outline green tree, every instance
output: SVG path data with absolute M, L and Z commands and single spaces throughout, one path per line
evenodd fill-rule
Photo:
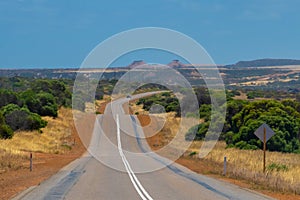
M 33 82 L 31 88 L 32 91 L 37 94 L 42 93 L 47 93 L 51 94 L 55 98 L 55 102 L 56 102 L 58 106 L 64 106 L 68 107 L 71 106 L 71 96 L 72 96 L 70 91 L 67 87 L 63 80 L 48 80 L 40 79 Z
M 300 122 L 300 118 L 299 114 L 292 106 L 292 102 L 287 101 L 283 102 L 272 100 L 263 100 L 261 101 L 255 101 L 245 105 L 243 109 L 238 113 L 232 117 L 232 128 L 226 136 L 227 137 L 226 141 L 228 145 L 232 144 L 240 148 L 255 148 L 254 147 L 262 148 L 262 144 L 260 140 L 253 134 L 255 131 L 261 124 L 266 123 L 274 130 L 276 134 L 269 140 L 267 144 L 267 148 L 272 151 L 292 152 L 296 152 L 300 148 L 298 140 L 299 136 Z M 241 145 L 245 143 L 240 142 L 243 141 L 250 145 Z
M 22 93 L 21 95 L 24 100 L 25 104 L 30 111 L 34 113 L 36 113 L 42 116 L 48 116 L 57 117 L 57 115 L 58 107 L 56 103 L 56 99 L 54 97 L 51 93 L 41 92 L 37 94 L 32 90 L 31 89 Z
M 0 100 L 1 98 L 0 104 L 0 108 L 8 104 L 21 104 L 21 102 L 20 102 L 16 93 L 8 90 L 2 89 L 0 89 Z
M 42 116 L 50 116 L 57 117 L 58 113 L 57 114 L 58 108 L 56 102 L 56 101 L 53 95 L 49 93 L 42 92 L 36 95 L 36 96 L 39 101 L 40 105 L 39 104 L 39 109 L 37 113 L 41 115 Z

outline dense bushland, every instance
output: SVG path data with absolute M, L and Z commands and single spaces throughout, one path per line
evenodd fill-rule
M 30 79 L 18 77 L 14 77 L 12 78 L 1 78 L 0 81 L 0 131 L 0 138 L 5 139 L 13 137 L 14 132 L 20 130 L 39 130 L 47 125 L 47 122 L 40 117 L 45 116 L 57 117 L 58 108 L 62 106 L 67 107 L 71 107 L 71 96 L 70 87 L 62 80 Z
M 228 147 L 235 147 L 241 149 L 255 149 L 262 148 L 262 143 L 254 134 L 255 130 L 264 123 L 266 123 L 273 129 L 276 134 L 267 142 L 267 150 L 274 151 L 300 153 L 300 104 L 297 100 L 287 99 L 279 101 L 280 100 L 256 100 L 252 101 L 244 100 L 238 100 L 232 99 L 236 92 L 235 93 L 227 91 L 226 114 L 226 118 L 220 139 L 226 141 Z M 195 93 L 197 97 L 199 105 L 199 115 L 203 122 L 198 125 L 191 128 L 186 134 L 185 139 L 188 140 L 202 140 L 206 135 L 210 126 L 218 126 L 222 120 L 217 111 L 211 112 L 210 97 L 206 88 L 196 88 Z M 143 104 L 144 110 L 149 110 L 153 104 L 158 104 L 163 106 L 167 112 L 176 112 L 178 117 L 180 114 L 180 107 L 177 97 L 176 99 L 172 93 L 163 93 L 140 99 L 136 104 Z M 186 115 L 188 117 L 194 115 Z

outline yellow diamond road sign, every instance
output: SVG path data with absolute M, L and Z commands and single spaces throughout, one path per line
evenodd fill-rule
M 276 133 L 265 123 L 261 125 L 254 133 L 263 143 L 264 141 L 264 128 L 266 132 L 266 141 L 267 141 Z

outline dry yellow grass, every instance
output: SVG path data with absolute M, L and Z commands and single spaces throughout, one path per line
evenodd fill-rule
M 56 153 L 62 153 L 66 151 L 70 150 L 74 140 L 71 137 L 71 124 L 73 123 L 73 119 L 72 110 L 67 108 L 60 108 L 57 118 L 43 117 L 44 120 L 48 121 L 48 125 L 42 129 L 42 133 L 35 131 L 30 132 L 26 131 L 22 131 L 16 132 L 12 139 L 0 140 L 0 171 L 4 171 L 8 169 L 17 169 L 21 167 L 23 162 L 28 158 L 29 152 Z
M 262 171 L 263 167 L 263 154 L 262 150 L 241 150 L 233 148 L 226 148 L 225 142 L 218 142 L 214 149 L 202 160 L 211 162 L 216 164 L 217 168 L 215 170 L 216 173 L 222 173 L 223 161 L 225 155 L 228 161 L 227 174 L 229 177 L 240 178 L 247 180 L 259 185 L 259 187 L 273 189 L 271 190 L 286 192 L 291 192 L 296 194 L 300 194 L 300 155 L 296 154 L 288 154 L 277 152 L 267 152 L 266 163 L 267 166 L 273 163 L 284 165 L 286 165 L 288 169 L 286 171 L 282 170 L 279 171 L 275 170 L 272 171 L 267 169 L 265 175 Z M 191 146 L 188 151 L 191 152 L 196 152 L 198 153 L 202 143 L 201 141 L 195 141 Z
M 287 166 L 287 171 L 281 170 L 280 171 L 274 170 L 267 170 L 265 175 L 262 171 L 263 167 L 263 154 L 262 150 L 241 150 L 233 148 L 226 148 L 225 142 L 219 141 L 211 152 L 204 158 L 201 159 L 197 156 L 203 141 L 194 141 L 185 152 L 183 156 L 190 159 L 197 159 L 203 162 L 211 164 L 210 172 L 216 174 L 223 174 L 223 164 L 224 156 L 227 157 L 227 177 L 242 179 L 253 183 L 253 187 L 283 192 L 291 192 L 296 194 L 300 194 L 300 154 L 291 154 L 276 152 L 267 152 L 266 157 L 266 166 L 267 166 L 273 163 Z M 166 122 L 164 127 L 160 133 L 158 133 L 160 140 L 158 145 L 161 148 L 169 143 L 175 136 L 178 131 L 180 120 L 180 118 L 175 118 L 173 113 L 168 113 L 166 117 Z M 171 148 L 174 150 L 183 151 L 182 146 L 186 145 L 187 141 L 181 140 L 177 142 L 175 141 Z M 140 113 L 147 114 L 147 112 L 143 111 L 141 106 L 132 105 L 131 108 L 134 112 L 138 111 Z M 169 157 L 171 156 L 162 154 L 164 156 Z M 183 130 L 187 130 L 186 126 Z M 181 137 L 185 135 L 183 133 Z M 197 155 L 189 156 L 195 154 Z

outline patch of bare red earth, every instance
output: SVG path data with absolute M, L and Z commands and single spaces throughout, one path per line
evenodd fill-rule
M 28 166 L 18 170 L 13 170 L 0 174 L 0 186 L 1 190 L 0 199 L 9 199 L 11 198 L 20 192 L 32 186 L 37 185 L 48 178 L 56 173 L 62 168 L 74 160 L 82 155 L 86 151 L 80 140 L 77 134 L 73 133 L 73 138 L 75 138 L 75 143 L 70 151 L 64 154 L 55 154 L 37 153 L 33 153 L 33 169 L 30 173 L 29 166 L 29 159 L 28 162 Z
M 300 195 L 288 194 L 284 194 L 268 190 L 265 190 L 258 186 L 248 181 L 242 180 L 221 176 L 222 170 L 217 175 L 215 168 L 222 169 L 222 166 L 216 166 L 216 163 L 206 161 L 204 162 L 199 159 L 194 158 L 189 156 L 182 156 L 174 162 L 177 163 L 188 168 L 193 171 L 197 173 L 207 175 L 211 177 L 231 183 L 239 186 L 243 188 L 251 189 L 280 200 L 300 200 Z M 153 151 L 157 150 L 161 148 L 166 144 L 161 143 L 161 141 L 164 141 L 164 136 L 161 132 L 151 137 L 147 137 L 147 141 L 149 145 Z M 142 126 L 147 126 L 150 122 L 155 123 L 155 121 L 151 121 L 148 115 L 138 115 L 138 118 Z
M 7 200 L 5 199 L 10 199 L 15 196 L 19 193 L 28 188 L 39 184 L 50 177 L 58 172 L 62 168 L 81 156 L 86 150 L 85 146 L 90 142 L 91 134 L 86 134 L 84 138 L 81 134 L 81 139 L 77 132 L 74 124 L 72 124 L 71 130 L 73 130 L 71 135 L 69 139 L 73 142 L 72 150 L 67 151 L 63 154 L 34 153 L 33 154 L 33 169 L 30 173 L 29 166 L 29 157 L 28 160 L 28 164 L 24 163 L 26 167 L 16 170 L 11 170 L 0 174 L 0 199 Z M 90 115 L 86 116 L 78 122 L 77 127 L 78 131 L 86 133 L 92 133 L 95 119 L 95 114 Z M 104 107 L 100 110 L 103 112 Z M 88 124 L 85 122 L 89 122 Z

